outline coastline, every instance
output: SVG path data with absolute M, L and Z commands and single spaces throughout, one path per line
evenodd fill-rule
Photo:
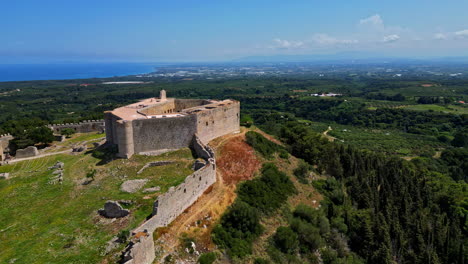
M 157 63 L 52 63 L 48 64 L 0 64 L 0 82 L 32 81 L 43 80 L 57 80 L 78 79 L 101 78 L 121 77 L 131 75 L 135 75 L 154 72 L 158 65 Z

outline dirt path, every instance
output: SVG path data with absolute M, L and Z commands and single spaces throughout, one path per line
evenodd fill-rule
M 336 138 L 329 135 L 328 136 L 328 132 L 332 130 L 331 126 L 329 126 L 327 130 L 322 133 L 325 137 L 329 139 L 329 141 L 335 141 L 336 139 Z
M 49 156 L 61 154 L 70 153 L 72 152 L 72 149 L 67 149 L 67 150 L 56 152 L 50 153 L 46 153 L 31 157 L 16 159 L 11 160 L 6 163 L 6 164 L 10 164 L 22 161 L 31 160 L 32 160 Z

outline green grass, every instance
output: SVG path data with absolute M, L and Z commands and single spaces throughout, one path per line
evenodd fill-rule
M 444 106 L 432 104 L 420 104 L 418 105 L 412 105 L 404 108 L 402 109 L 417 111 L 431 111 L 448 113 L 457 114 L 468 114 L 468 107 L 465 107 L 461 105 L 460 106 L 456 105 L 450 105 Z
M 71 138 L 66 140 L 64 143 L 68 143 L 70 144 L 77 143 L 85 141 L 94 141 L 102 138 L 105 137 L 105 134 L 101 133 L 97 133 L 93 132 L 94 133 L 87 133 L 73 134 Z
M 90 154 L 68 155 L 58 155 L 20 162 L 5 166 L 0 166 L 0 172 L 10 172 L 11 179 L 0 181 L 0 199 L 2 203 L 0 210 L 0 263 L 7 263 L 13 259 L 18 263 L 98 263 L 104 258 L 102 254 L 106 243 L 122 229 L 130 229 L 139 225 L 151 212 L 155 196 L 145 200 L 146 193 L 139 192 L 132 194 L 121 192 L 119 187 L 125 180 L 145 178 L 150 180 L 144 188 L 160 186 L 163 192 L 172 186 L 179 184 L 192 172 L 191 167 L 193 159 L 189 148 L 164 154 L 155 157 L 135 156 L 130 160 L 116 159 L 105 165 L 97 165 L 100 160 L 95 158 Z M 127 221 L 117 221 L 103 220 L 96 213 L 98 209 L 103 207 L 106 200 L 131 200 L 135 203 L 130 207 L 131 214 Z M 48 168 L 58 161 L 65 162 L 64 183 L 55 185 L 49 183 L 53 173 Z M 135 173 L 147 162 L 157 160 L 175 160 L 175 163 L 164 166 L 148 168 L 140 176 Z M 97 170 L 95 179 L 90 185 L 82 185 L 86 173 L 93 169 Z
M 417 156 L 434 152 L 435 149 L 444 147 L 444 144 L 440 142 L 435 138 L 430 136 L 405 133 L 401 131 L 393 130 L 368 129 L 334 124 L 330 126 L 334 129 L 327 134 L 337 138 L 338 142 L 353 145 L 361 148 L 390 154 L 394 154 L 402 156 Z

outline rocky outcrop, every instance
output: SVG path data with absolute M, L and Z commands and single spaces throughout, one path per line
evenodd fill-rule
M 121 191 L 130 193 L 134 193 L 140 190 L 148 181 L 148 179 L 138 179 L 134 180 L 130 180 L 123 182 L 120 188 Z
M 72 148 L 72 152 L 82 152 L 86 150 L 86 146 L 82 145 L 78 146 Z
M 65 165 L 63 162 L 58 161 L 52 166 L 48 168 L 50 169 L 63 169 Z
M 121 205 L 117 202 L 115 201 L 107 201 L 104 206 L 104 209 L 101 209 L 97 212 L 101 215 L 108 218 L 119 218 L 127 216 L 129 214 L 129 210 L 125 209 L 123 209 Z

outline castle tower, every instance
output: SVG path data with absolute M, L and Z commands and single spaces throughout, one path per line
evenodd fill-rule
M 166 91 L 165 90 L 161 90 L 160 93 L 160 100 L 162 101 L 166 101 L 167 100 L 166 95 Z

